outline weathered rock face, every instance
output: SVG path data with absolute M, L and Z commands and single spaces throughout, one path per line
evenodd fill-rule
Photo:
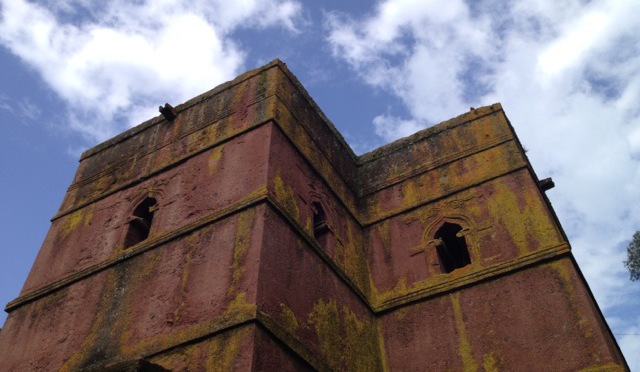
M 8 318 L 0 335 L 0 370 L 150 370 L 356 370 L 367 371 L 506 370 L 626 370 L 626 364 L 571 255 L 569 244 L 500 105 L 481 108 L 357 158 L 282 62 L 274 61 L 181 105 L 86 152 L 19 297 L 7 305 Z

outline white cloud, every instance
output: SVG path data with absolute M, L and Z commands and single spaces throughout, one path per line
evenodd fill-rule
M 374 86 L 390 90 L 404 100 L 413 116 L 413 120 L 425 125 L 446 119 L 451 112 L 462 112 L 462 107 L 469 108 L 465 97 L 477 97 L 491 81 L 475 73 L 470 66 L 491 76 L 490 65 L 498 60 L 491 40 L 492 32 L 488 16 L 473 14 L 462 0 L 449 1 L 445 7 L 438 1 L 404 1 L 387 1 L 379 4 L 373 17 L 360 21 L 356 21 L 338 13 L 332 13 L 327 18 L 327 27 L 331 30 L 328 40 L 335 56 L 343 59 L 354 68 L 366 82 Z M 466 83 L 471 80 L 477 83 L 473 88 Z
M 245 53 L 229 36 L 232 31 L 241 28 L 254 28 L 281 27 L 295 33 L 301 7 L 295 0 L 246 1 L 240 2 L 208 1 L 114 1 L 98 4 L 82 1 L 45 2 L 45 5 L 16 0 L 1 2 L 0 42 L 38 72 L 46 82 L 70 106 L 69 125 L 94 140 L 103 140 L 147 118 L 157 115 L 157 106 L 165 101 L 179 103 L 237 75 L 243 67 Z
M 5 95 L 0 93 L 0 110 L 8 112 L 19 118 L 22 124 L 28 125 L 36 121 L 40 113 L 40 108 L 35 105 L 25 98 L 15 102 Z M 10 123 L 6 122 L 4 116 L 0 116 L 0 126 L 5 125 L 10 125 Z
M 405 137 L 425 128 L 425 127 L 414 120 L 403 120 L 397 117 L 388 115 L 379 115 L 374 118 L 373 121 L 375 132 L 378 136 L 385 138 L 398 138 Z
M 608 23 L 612 21 L 607 15 L 601 12 L 590 12 L 578 18 L 569 24 L 565 26 L 566 30 L 562 34 L 562 36 L 555 40 L 541 52 L 538 59 L 538 63 L 543 73 L 556 75 L 580 64 L 584 59 L 586 53 L 594 47 L 600 40 L 604 31 L 609 27 Z
M 557 186 L 548 193 L 574 247 L 574 252 L 602 308 L 607 312 L 623 306 L 630 296 L 639 296 L 639 288 L 628 285 L 628 276 L 622 265 L 625 243 L 640 226 L 640 45 L 639 1 L 601 1 L 557 0 L 507 2 L 496 0 L 462 2 L 385 0 L 366 18 L 354 19 L 342 14 L 330 14 L 326 23 L 330 33 L 327 39 L 336 58 L 345 62 L 368 84 L 395 94 L 405 104 L 411 116 L 401 119 L 382 113 L 373 122 L 376 133 L 387 140 L 392 140 L 424 125 L 430 125 L 461 114 L 468 109 L 501 101 L 526 148 L 534 167 L 541 177 L 553 176 Z

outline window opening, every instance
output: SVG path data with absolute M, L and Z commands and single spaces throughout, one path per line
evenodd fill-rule
M 324 210 L 319 202 L 312 202 L 313 216 L 313 222 L 314 236 L 317 240 L 321 236 L 325 234 L 329 230 L 327 222 L 327 218 L 326 214 Z
M 155 198 L 148 197 L 139 204 L 135 209 L 132 217 L 129 222 L 128 230 L 126 235 L 124 244 L 125 248 L 135 245 L 147 239 L 149 235 L 153 219 L 154 213 L 157 209 L 157 202 Z
M 437 232 L 434 237 L 436 240 L 437 252 L 441 269 L 443 273 L 449 273 L 456 269 L 469 265 L 471 261 L 466 242 L 464 236 L 459 235 L 463 228 L 459 225 L 446 222 Z

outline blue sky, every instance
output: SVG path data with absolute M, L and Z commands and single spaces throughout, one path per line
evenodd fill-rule
M 594 0 L 451 1 L 420 0 L 298 2 L 294 0 L 236 1 L 112 1 L 99 5 L 87 0 L 38 1 L 0 0 L 0 196 L 4 202 L 0 220 L 0 302 L 5 304 L 16 297 L 73 176 L 81 152 L 157 114 L 157 107 L 165 102 L 178 104 L 250 69 L 280 57 L 288 65 L 355 150 L 362 153 L 477 107 L 501 101 L 540 178 L 552 176 L 557 187 L 547 192 L 573 246 L 573 251 L 632 368 L 640 371 L 640 341 L 640 284 L 630 282 L 623 266 L 626 245 L 640 222 L 640 1 Z

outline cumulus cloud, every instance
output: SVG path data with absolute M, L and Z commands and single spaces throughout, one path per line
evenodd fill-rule
M 415 120 L 403 120 L 391 115 L 386 114 L 376 116 L 373 121 L 375 132 L 378 136 L 385 138 L 398 138 L 408 136 L 420 130 L 425 129 L 425 126 L 420 124 Z
M 497 0 L 471 1 L 456 0 L 448 1 L 387 0 L 378 4 L 368 16 L 358 19 L 339 13 L 332 13 L 326 18 L 327 38 L 335 58 L 344 61 L 365 83 L 396 95 L 406 107 L 409 116 L 401 118 L 382 113 L 373 120 L 374 132 L 386 140 L 393 140 L 417 128 L 428 126 L 458 115 L 473 107 L 502 102 L 528 152 L 534 167 L 541 176 L 553 175 L 557 187 L 549 194 L 573 245 L 574 252 L 604 312 L 614 313 L 639 294 L 638 288 L 628 285 L 628 276 L 622 265 L 625 243 L 640 226 L 640 118 L 640 25 L 637 21 L 640 2 L 556 0 L 507 2 Z M 622 326 L 638 330 L 638 319 L 627 317 Z M 631 345 L 630 338 L 624 338 L 625 345 Z
M 72 128 L 84 134 L 92 141 L 103 140 L 127 128 L 157 114 L 157 106 L 165 101 L 181 102 L 237 75 L 243 67 L 245 53 L 229 36 L 235 29 L 251 27 L 259 29 L 279 27 L 291 32 L 298 32 L 296 26 L 301 8 L 300 4 L 293 0 L 246 1 L 240 2 L 206 1 L 147 1 L 131 2 L 122 0 L 97 3 L 82 0 L 50 1 L 34 3 L 23 0 L 1 1 L 0 14 L 0 43 L 39 73 L 47 84 L 70 106 L 68 122 Z
M 327 39 L 332 46 L 334 55 L 344 60 L 354 68 L 366 82 L 374 86 L 390 90 L 405 102 L 413 117 L 409 119 L 397 119 L 401 121 L 416 120 L 426 125 L 448 118 L 451 112 L 462 112 L 461 107 L 468 106 L 467 100 L 475 98 L 490 87 L 493 68 L 498 56 L 491 42 L 491 25 L 488 17 L 475 15 L 462 0 L 449 1 L 445 7 L 438 1 L 401 0 L 381 2 L 372 17 L 364 20 L 354 20 L 343 14 L 331 13 L 327 18 L 327 25 L 331 31 Z M 482 71 L 482 75 L 478 74 L 474 70 Z

